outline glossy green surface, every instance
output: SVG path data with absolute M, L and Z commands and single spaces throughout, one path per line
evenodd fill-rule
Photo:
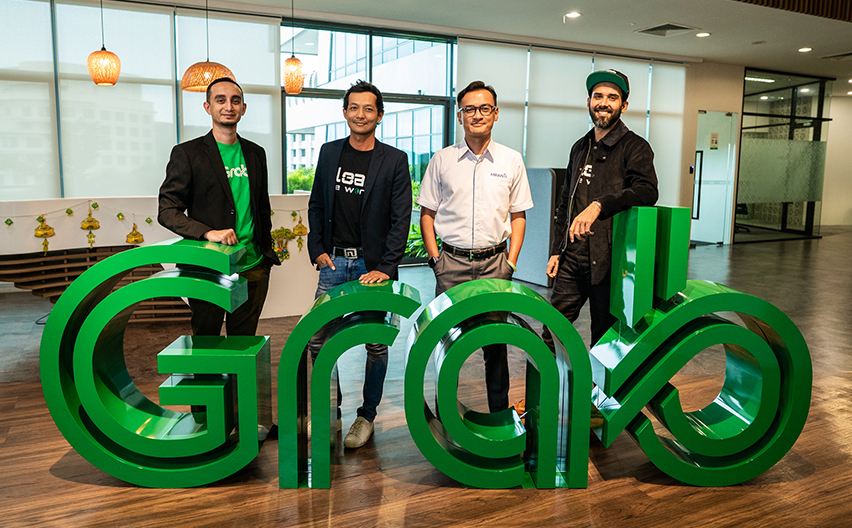
M 523 285 L 496 279 L 469 281 L 451 289 L 433 300 L 419 316 L 410 335 L 405 377 L 405 404 L 406 418 L 412 437 L 423 455 L 442 472 L 465 485 L 484 488 L 522 487 L 530 478 L 539 489 L 559 486 L 586 487 L 587 481 L 589 435 L 586 427 L 569 427 L 570 423 L 587 424 L 591 415 L 587 397 L 591 391 L 589 358 L 582 340 L 572 325 L 539 295 Z M 528 372 L 536 381 L 527 385 L 527 428 L 523 431 L 512 409 L 489 416 L 471 412 L 458 403 L 456 390 L 459 371 L 465 359 L 476 349 L 491 343 L 511 343 L 525 350 L 535 364 Z M 556 358 L 525 324 L 514 318 L 494 317 L 495 306 L 503 311 L 532 317 L 549 327 L 557 343 Z M 423 383 L 433 349 L 436 353 L 436 391 L 440 413 L 440 420 L 426 402 Z M 571 396 L 560 417 L 560 395 L 570 394 Z M 562 466 L 557 464 L 557 452 L 562 449 L 567 455 Z
M 657 209 L 653 207 L 634 207 L 616 215 L 613 219 L 613 230 L 610 311 L 618 320 L 631 327 L 651 308 L 653 302 L 656 243 Z
M 669 299 L 686 287 L 691 218 L 690 208 L 657 206 L 657 216 L 654 296 L 665 300 Z
M 587 486 L 590 398 L 605 418 L 595 432 L 607 447 L 626 430 L 660 470 L 683 482 L 701 486 L 735 485 L 757 476 L 781 459 L 797 440 L 808 416 L 812 378 L 810 355 L 802 335 L 788 317 L 766 301 L 705 281 L 685 281 L 690 214 L 683 208 L 635 208 L 615 216 L 612 311 L 620 318 L 589 353 L 574 327 L 541 296 L 520 284 L 494 279 L 467 282 L 440 295 L 421 312 L 409 335 L 405 374 L 405 411 L 410 433 L 421 453 L 439 470 L 465 485 L 484 488 Z M 272 422 L 268 337 L 181 337 L 158 355 L 159 371 L 173 374 L 160 386 L 160 404 L 206 406 L 205 413 L 177 413 L 148 400 L 131 381 L 123 357 L 124 329 L 136 303 L 153 297 L 178 296 L 202 299 L 231 311 L 246 300 L 246 283 L 236 274 L 245 250 L 216 244 L 175 240 L 126 251 L 102 261 L 75 280 L 54 307 L 43 334 L 39 365 L 45 398 L 56 425 L 78 453 L 110 475 L 144 487 L 183 487 L 203 485 L 236 473 L 255 458 Z M 320 297 L 291 333 L 283 350 L 279 370 L 279 487 L 330 487 L 332 448 L 336 435 L 336 361 L 346 350 L 367 342 L 391 345 L 399 332 L 399 316 L 410 318 L 420 307 L 419 292 L 399 281 L 367 286 L 353 280 Z M 458 401 L 458 375 L 466 359 L 484 345 L 510 343 L 527 352 L 525 424 L 513 409 L 495 413 L 475 413 Z M 703 409 L 685 413 L 671 378 L 698 353 L 721 344 L 726 354 L 725 380 L 717 397 Z M 123 276 L 137 266 L 174 261 L 185 268 L 165 271 L 112 292 Z M 334 319 L 337 327 L 316 358 L 308 395 L 307 343 L 317 330 Z M 521 315 L 545 324 L 555 336 L 556 354 L 551 353 Z M 434 368 L 436 410 L 426 402 L 424 384 L 428 368 Z M 313 450 L 309 457 L 307 432 L 309 395 L 312 412 Z M 651 413 L 668 432 L 659 435 L 644 411 Z
M 623 429 L 629 432 L 658 468 L 679 480 L 693 485 L 714 486 L 737 484 L 761 474 L 787 453 L 801 432 L 808 415 L 812 378 L 810 355 L 802 335 L 789 318 L 768 302 L 707 281 L 686 281 L 689 215 L 675 209 L 660 208 L 656 237 L 657 271 L 654 307 L 629 326 L 616 323 L 591 351 L 594 383 L 593 401 L 605 417 L 603 425 L 594 431 L 607 447 Z M 668 382 L 694 355 L 714 345 L 723 345 L 726 355 L 725 381 L 716 399 L 701 410 L 683 413 L 677 389 Z M 649 420 L 641 411 L 645 406 L 669 432 L 658 436 Z M 725 319 L 718 314 L 734 312 L 734 319 Z M 678 294 L 670 294 L 681 282 L 685 283 Z M 624 250 L 630 252 L 631 244 L 624 244 Z
M 398 317 L 385 317 L 385 313 L 410 317 L 420 306 L 419 291 L 396 281 L 365 285 L 357 281 L 352 281 L 331 290 L 319 297 L 290 334 L 282 352 L 278 375 L 279 421 L 279 487 L 283 489 L 300 487 L 329 488 L 331 472 L 331 451 L 327 442 L 319 439 L 336 437 L 336 428 L 331 426 L 332 418 L 336 423 L 336 388 L 332 376 L 337 359 L 350 348 L 364 343 L 379 343 L 391 345 L 399 330 Z M 311 427 L 312 437 L 310 459 L 308 455 L 307 420 L 307 345 L 311 337 L 326 323 L 340 317 L 344 317 L 331 337 L 320 350 L 311 373 Z
M 168 410 L 147 399 L 131 380 L 124 363 L 123 344 L 124 330 L 136 302 L 155 297 L 182 296 L 207 300 L 230 311 L 246 300 L 245 281 L 233 275 L 239 268 L 244 249 L 176 239 L 126 251 L 98 263 L 76 279 L 57 302 L 45 327 L 40 354 L 40 371 L 46 402 L 58 428 L 78 453 L 107 473 L 137 485 L 155 487 L 184 487 L 204 485 L 233 474 L 254 459 L 271 423 L 271 399 L 268 338 L 261 337 L 223 338 L 180 338 L 157 357 L 161 373 L 190 372 L 197 375 L 174 375 L 163 384 L 160 396 L 163 404 L 208 406 L 206 412 L 196 415 Z M 208 268 L 187 270 L 171 269 L 113 291 L 114 286 L 134 267 L 163 262 Z M 241 381 L 236 391 L 231 380 L 221 374 L 236 374 Z M 239 421 L 234 410 L 239 401 Z

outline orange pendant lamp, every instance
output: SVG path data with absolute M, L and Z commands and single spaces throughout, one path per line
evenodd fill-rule
M 118 56 L 114 53 L 107 51 L 104 44 L 103 0 L 100 3 L 101 15 L 102 37 L 102 49 L 91 53 L 88 57 L 87 64 L 88 71 L 94 83 L 99 86 L 112 86 L 116 84 L 120 73 L 121 64 Z
M 294 5 L 294 0 L 291 0 L 291 44 L 292 48 L 291 57 L 286 60 L 283 68 L 284 86 L 285 92 L 290 95 L 296 95 L 301 93 L 303 87 L 305 74 L 301 61 L 295 57 L 295 45 L 294 38 L 295 34 Z
M 209 61 L 209 14 L 207 2 L 205 0 L 205 9 L 207 44 L 207 60 L 203 62 L 199 62 L 192 65 L 184 72 L 181 81 L 181 90 L 191 92 L 205 92 L 210 84 L 215 80 L 220 78 L 227 77 L 235 81 L 237 80 L 229 68 L 219 63 Z

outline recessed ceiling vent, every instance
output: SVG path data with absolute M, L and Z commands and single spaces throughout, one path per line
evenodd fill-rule
M 698 28 L 672 23 L 668 23 L 659 25 L 636 31 L 638 33 L 646 34 L 664 37 L 672 36 L 694 31 Z
M 824 59 L 835 61 L 843 61 L 852 60 L 852 51 L 844 53 L 823 56 L 819 58 Z

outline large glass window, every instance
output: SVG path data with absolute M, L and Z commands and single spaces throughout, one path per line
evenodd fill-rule
M 269 192 L 275 194 L 282 192 L 280 83 L 280 68 L 278 48 L 279 42 L 279 22 L 265 18 L 228 15 L 227 19 L 210 16 L 208 21 L 202 12 L 180 12 L 176 20 L 178 38 L 177 57 L 179 72 L 183 72 L 194 63 L 207 60 L 207 24 L 209 23 L 209 57 L 211 61 L 221 63 L 230 69 L 243 89 L 247 110 L 237 127 L 240 135 L 260 145 L 266 150 L 269 179 Z M 181 103 L 181 142 L 206 134 L 211 129 L 211 121 L 203 106 L 205 99 L 205 93 L 180 92 Z
M 56 111 L 54 103 L 54 86 L 50 4 L 46 1 L 3 0 L 4 27 L 0 34 L 0 87 L 6 102 L 0 113 L 3 125 L 0 129 L 0 182 L 4 200 L 22 200 L 59 197 L 61 193 L 56 130 Z
M 118 84 L 111 87 L 97 87 L 90 79 L 86 65 L 86 57 L 101 46 L 101 17 L 99 6 L 63 3 L 56 6 L 60 118 L 64 189 L 64 197 L 119 196 L 155 196 L 163 179 L 165 163 L 176 140 L 173 79 L 171 10 L 135 6 L 126 8 L 104 8 L 104 36 L 109 50 L 117 54 L 123 62 Z
M 294 29 L 284 24 L 281 29 L 280 61 L 284 61 L 294 53 L 302 62 L 306 72 L 305 87 L 299 96 L 285 96 L 286 163 L 288 192 L 306 192 L 310 190 L 320 149 L 324 143 L 349 136 L 349 130 L 342 113 L 344 92 L 359 79 L 372 82 L 383 92 L 385 116 L 375 132 L 379 140 L 407 153 L 415 196 L 431 156 L 451 142 L 449 119 L 452 113 L 452 62 L 454 43 L 447 39 L 403 37 L 359 32 L 298 27 Z M 419 234 L 414 227 L 409 236 L 419 241 Z M 419 217 L 415 210 L 412 222 L 417 225 Z M 408 257 L 421 257 L 416 251 L 408 253 Z
M 826 150 L 827 109 L 830 80 L 781 73 L 747 69 L 745 75 L 741 152 L 740 156 L 734 241 L 740 242 L 819 236 L 819 213 L 822 197 Z

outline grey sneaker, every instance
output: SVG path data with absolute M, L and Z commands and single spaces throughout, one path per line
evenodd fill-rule
M 352 425 L 348 433 L 344 439 L 344 446 L 348 448 L 358 448 L 364 445 L 372 435 L 374 430 L 374 424 L 364 418 L 359 416 Z

